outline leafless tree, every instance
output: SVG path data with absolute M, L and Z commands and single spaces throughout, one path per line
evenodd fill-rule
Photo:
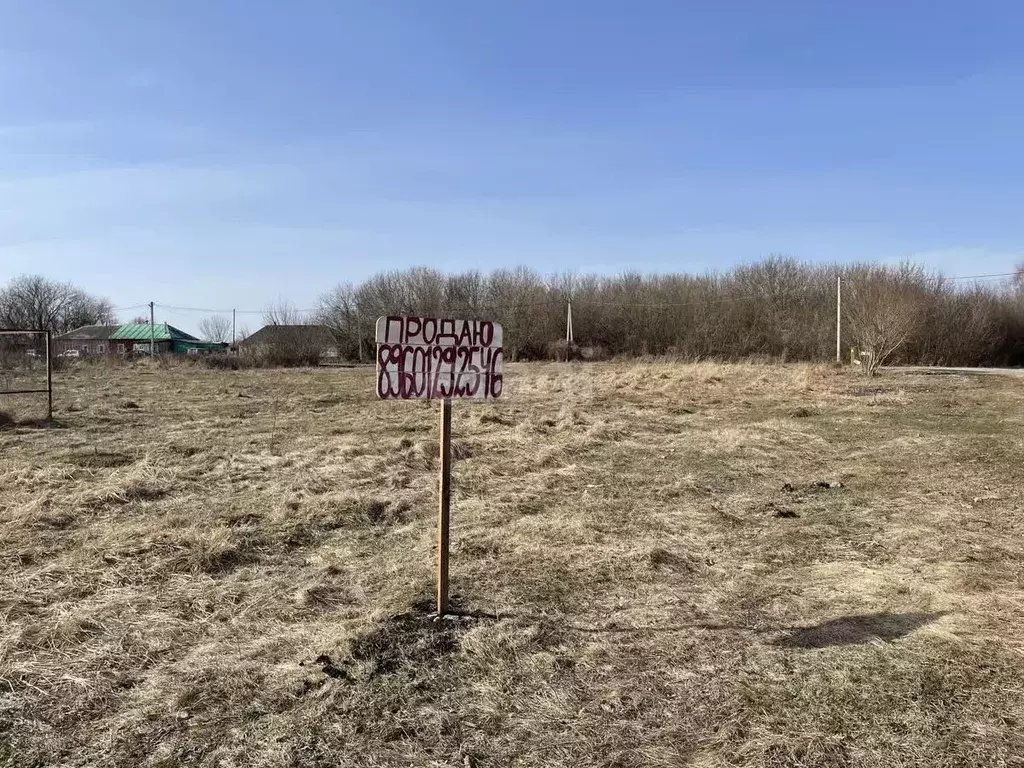
M 252 334 L 248 326 L 249 325 L 243 325 L 237 329 L 235 341 L 241 341 L 247 338 Z
M 265 307 L 263 314 L 263 320 L 266 325 L 293 325 L 302 324 L 303 319 L 300 313 L 294 304 L 283 298 L 279 298 Z
M 150 324 L 151 319 L 149 316 L 139 315 L 135 317 L 129 322 L 135 324 Z
M 445 305 L 449 312 L 461 317 L 474 317 L 479 315 L 483 308 L 486 298 L 486 282 L 480 271 L 472 270 L 463 273 L 447 276 L 445 288 Z
M 498 269 L 487 278 L 486 291 L 486 305 L 489 315 L 502 324 L 505 334 L 506 353 L 510 359 L 524 358 L 537 358 L 545 356 L 550 343 L 564 337 L 564 326 L 566 305 L 557 289 L 547 285 L 540 275 L 524 267 L 509 269 Z
M 231 333 L 231 322 L 227 317 L 220 315 L 213 315 L 203 318 L 198 324 L 199 330 L 205 341 L 222 342 L 230 341 Z
M 358 304 L 356 287 L 350 283 L 341 283 L 320 297 L 318 309 L 314 317 L 315 322 L 327 326 L 332 329 L 342 348 L 342 354 L 349 358 L 359 356 L 361 343 L 367 343 L 375 318 L 366 317 L 361 313 Z
M 921 325 L 926 305 L 926 277 L 920 268 L 903 264 L 896 272 L 875 266 L 868 266 L 857 269 L 848 281 L 849 291 L 846 307 L 846 316 L 851 330 L 862 352 L 866 353 L 865 370 L 869 376 L 875 375 L 880 367 L 890 361 L 896 352 L 912 338 Z
M 40 276 L 23 275 L 12 280 L 0 291 L 0 327 L 46 330 L 62 333 L 84 325 L 108 323 L 114 322 L 113 308 L 108 300 L 95 297 L 68 283 L 56 282 Z

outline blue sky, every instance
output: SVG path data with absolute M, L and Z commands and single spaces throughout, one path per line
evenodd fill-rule
M 178 306 L 259 308 L 281 295 L 307 307 L 329 286 L 386 268 L 424 264 L 448 270 L 525 264 L 543 271 L 708 270 L 781 252 L 809 260 L 917 259 L 955 275 L 1007 271 L 1024 257 L 1024 101 L 1024 6 L 1010 2 L 825 2 L 539 1 L 149 0 L 0 0 L 0 279 L 26 271 L 71 280 L 124 306 L 153 301 Z

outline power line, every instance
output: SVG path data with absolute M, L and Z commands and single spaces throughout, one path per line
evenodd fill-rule
M 237 314 L 262 315 L 275 311 L 271 309 L 227 309 L 188 307 L 156 303 L 156 307 L 166 310 L 182 312 L 197 312 L 211 314 L 227 314 L 233 312 Z M 564 305 L 566 298 L 558 298 L 532 302 L 527 302 L 503 305 L 484 304 L 480 307 L 480 311 L 490 311 L 508 309 L 524 309 L 541 306 Z M 331 308 L 325 308 L 301 309 L 287 310 L 296 314 L 314 314 Z M 123 311 L 129 309 L 147 307 L 150 305 L 146 304 L 133 307 L 118 308 L 114 311 Z
M 225 314 L 234 311 L 238 314 L 265 314 L 269 310 L 250 310 L 240 309 L 234 310 L 230 308 L 226 309 L 203 308 L 174 306 L 172 305 L 156 304 L 156 306 L 166 310 L 188 312 L 200 312 L 214 314 Z M 317 309 L 289 309 L 288 312 L 293 312 L 297 314 L 307 314 L 317 312 Z
M 607 300 L 591 301 L 578 295 L 571 299 L 581 307 L 627 307 L 657 309 L 717 306 L 723 304 L 753 301 L 791 301 L 798 302 L 825 298 L 825 293 L 821 291 L 791 295 L 764 293 L 757 294 L 700 299 L 678 302 L 611 301 Z M 562 306 L 570 300 L 570 292 L 556 298 L 534 301 L 493 304 L 484 301 L 478 309 L 466 311 L 489 312 L 514 311 L 541 307 Z M 177 312 L 191 312 L 211 314 L 264 315 L 269 311 L 265 309 L 225 309 L 156 304 L 161 309 Z M 997 280 L 1014 277 L 1016 272 L 955 276 L 937 276 L 931 279 L 938 282 Z M 312 315 L 322 311 L 330 311 L 329 307 L 288 310 L 298 315 Z M 118 312 L 148 308 L 148 303 L 114 308 Z
M 1010 272 L 1012 273 L 1002 273 L 983 275 L 978 275 L 958 276 L 950 277 L 940 276 L 935 279 L 942 280 L 952 281 L 965 280 L 975 280 L 992 279 L 1014 277 L 1016 273 Z
M 727 303 L 749 301 L 800 301 L 826 298 L 832 294 L 822 291 L 791 295 L 763 293 L 761 294 L 696 300 L 684 302 L 649 302 L 603 301 L 589 302 L 585 299 L 578 298 L 574 299 L 577 303 L 592 307 L 599 306 L 627 307 L 662 308 L 698 306 L 712 306 Z M 972 275 L 948 277 L 940 276 L 933 279 L 944 281 L 980 280 L 1002 279 L 1015 276 L 1016 272 L 979 275 Z
M 574 301 L 585 306 L 594 307 L 599 306 L 622 307 L 661 308 L 699 306 L 703 307 L 735 302 L 752 301 L 803 301 L 813 299 L 820 299 L 826 296 L 823 292 L 792 295 L 776 295 L 764 294 L 694 300 L 685 302 L 645 302 L 607 301 L 589 302 L 585 299 L 576 298 Z

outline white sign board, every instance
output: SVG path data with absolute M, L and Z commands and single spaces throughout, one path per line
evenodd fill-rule
M 378 318 L 376 326 L 377 360 L 377 395 L 384 399 L 494 399 L 501 395 L 503 383 L 503 338 L 501 325 L 488 321 L 392 316 Z

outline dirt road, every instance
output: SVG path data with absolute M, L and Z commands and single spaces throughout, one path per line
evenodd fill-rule
M 1002 375 L 1024 377 L 1024 368 L 965 367 L 925 366 L 898 366 L 894 367 L 888 367 L 884 370 L 904 373 L 967 374 Z

